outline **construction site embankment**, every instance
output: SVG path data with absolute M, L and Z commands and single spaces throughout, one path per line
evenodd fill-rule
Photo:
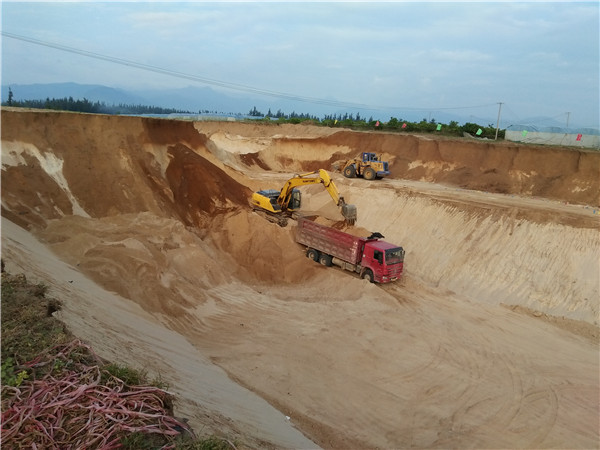
M 184 399 L 182 410 L 198 428 L 207 411 L 222 414 L 225 419 L 211 425 L 254 436 L 261 443 L 306 448 L 313 443 L 324 448 L 375 447 L 594 447 L 598 441 L 598 361 L 600 218 L 600 153 L 573 149 L 374 132 L 359 132 L 304 125 L 185 121 L 2 109 L 2 220 L 2 258 L 12 272 L 23 271 L 65 297 L 64 318 L 106 357 L 160 370 Z M 248 200 L 257 189 L 279 189 L 291 175 L 321 169 L 329 170 L 347 203 L 357 205 L 357 229 L 380 233 L 406 250 L 405 275 L 402 281 L 385 287 L 370 284 L 350 273 L 310 262 L 294 239 L 295 224 L 282 228 L 253 212 Z M 173 335 L 198 351 L 197 364 L 216 365 L 250 395 L 245 408 L 223 390 L 210 394 L 156 360 L 181 344 Z M 390 163 L 391 176 L 380 180 L 348 179 L 334 169 L 338 163 L 364 151 L 377 152 Z M 335 221 L 343 219 L 327 193 L 317 185 L 303 188 L 303 209 Z M 55 262 L 44 265 L 41 247 L 78 274 L 77 283 L 94 285 L 94 300 L 79 301 L 68 292 L 75 278 Z M 149 338 L 152 325 L 165 331 L 162 345 Z M 127 323 L 120 323 L 119 310 L 127 311 Z M 102 301 L 110 302 L 111 314 L 103 310 Z M 26 248 L 24 234 L 32 238 Z M 78 296 L 87 290 L 77 286 Z

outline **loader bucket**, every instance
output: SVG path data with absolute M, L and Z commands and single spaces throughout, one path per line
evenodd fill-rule
M 351 204 L 343 204 L 342 207 L 342 215 L 344 216 L 345 220 L 349 225 L 353 225 L 356 223 L 357 219 L 357 209 L 355 205 Z

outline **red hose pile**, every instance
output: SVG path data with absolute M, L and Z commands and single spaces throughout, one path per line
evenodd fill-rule
M 169 437 L 177 436 L 184 431 L 190 431 L 185 424 L 168 415 L 166 403 L 170 394 L 161 389 L 149 386 L 128 386 L 122 380 L 101 369 L 102 362 L 88 346 L 77 340 L 66 346 L 52 350 L 24 365 L 34 376 L 17 387 L 2 386 L 2 445 L 8 448 L 112 449 L 120 447 L 120 439 L 132 432 L 154 433 Z

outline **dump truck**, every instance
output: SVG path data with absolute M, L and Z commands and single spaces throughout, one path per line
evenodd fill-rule
M 296 187 L 314 184 L 322 184 L 338 207 L 346 222 L 351 225 L 355 223 L 357 219 L 357 210 L 355 205 L 347 204 L 344 199 L 340 194 L 335 184 L 328 173 L 323 168 L 319 170 L 303 174 L 298 174 L 289 179 L 285 184 L 281 190 L 270 189 L 260 190 L 252 194 L 251 203 L 253 210 L 265 216 L 269 220 L 277 223 L 281 226 L 287 226 L 288 217 L 294 218 L 301 206 L 301 191 Z
M 372 180 L 386 176 L 390 174 L 388 162 L 380 160 L 380 157 L 371 152 L 363 152 L 361 156 L 356 158 L 345 161 L 342 167 L 342 173 L 348 178 L 362 177 L 368 180 Z
M 367 238 L 356 236 L 326 225 L 318 223 L 312 217 L 300 216 L 297 221 L 296 242 L 305 247 L 307 257 L 325 266 L 337 266 L 349 271 L 357 273 L 362 278 L 372 283 L 388 283 L 398 280 L 402 277 L 405 252 L 402 247 L 380 240 L 385 237 L 379 233 L 373 233 Z

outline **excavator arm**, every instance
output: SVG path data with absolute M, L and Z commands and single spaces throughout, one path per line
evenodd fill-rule
M 294 188 L 299 186 L 322 183 L 336 204 L 337 206 L 339 202 L 339 193 L 335 185 L 326 171 L 322 169 L 308 173 L 296 175 L 292 178 L 288 180 L 282 189 L 276 202 L 284 209 L 288 208 L 291 197 Z M 316 174 L 320 175 L 317 177 L 309 177 L 310 175 L 314 175 Z
M 336 205 L 340 207 L 343 215 L 347 223 L 354 224 L 357 219 L 357 211 L 355 205 L 347 204 L 339 192 L 336 186 L 327 171 L 320 169 L 320 170 L 294 176 L 287 181 L 281 190 L 275 202 L 279 208 L 274 208 L 273 202 L 267 207 L 273 212 L 280 212 L 288 211 L 291 200 L 293 196 L 294 188 L 306 185 L 322 183 Z M 261 193 L 267 194 L 266 190 L 253 194 L 253 202 L 256 206 L 263 207 L 267 203 L 260 197 L 264 197 Z M 319 175 L 315 177 L 310 175 Z

